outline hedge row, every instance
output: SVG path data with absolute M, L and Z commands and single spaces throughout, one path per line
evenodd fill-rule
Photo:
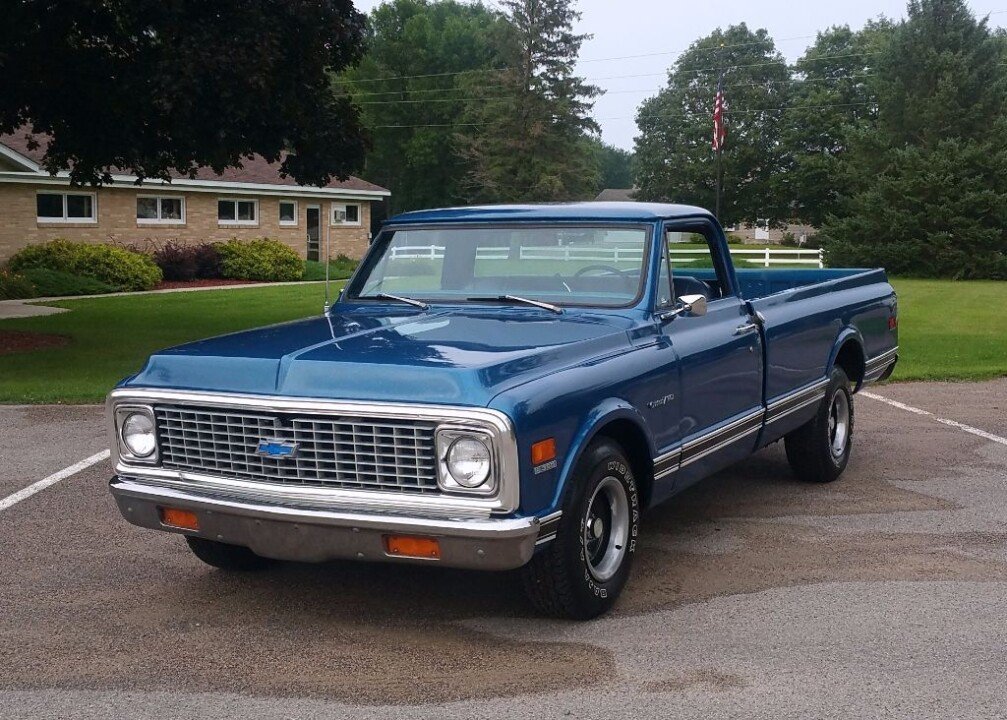
M 162 279 L 162 273 L 151 257 L 116 245 L 83 243 L 64 240 L 54 240 L 44 244 L 30 246 L 21 250 L 10 259 L 7 266 L 9 270 L 19 274 L 30 269 L 40 269 L 93 279 L 105 284 L 117 291 L 132 291 L 153 289 Z
M 0 295 L 3 299 L 62 295 L 93 294 L 118 291 L 151 290 L 162 280 L 183 281 L 220 278 L 265 281 L 291 281 L 303 279 L 306 265 L 293 250 L 277 241 L 264 238 L 245 242 L 234 239 L 221 243 L 203 243 L 192 245 L 170 242 L 148 254 L 135 249 L 115 245 L 73 242 L 62 239 L 27 247 L 15 254 L 0 273 Z
M 295 251 L 280 242 L 266 238 L 247 241 L 231 240 L 221 243 L 203 243 L 192 245 L 170 242 L 154 252 L 153 259 L 161 269 L 166 280 L 190 281 L 197 279 L 211 279 L 220 278 L 265 281 L 289 281 L 300 280 L 304 273 L 304 263 Z

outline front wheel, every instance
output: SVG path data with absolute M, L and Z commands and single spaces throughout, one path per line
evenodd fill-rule
M 639 497 L 635 478 L 621 448 L 611 440 L 601 439 L 591 444 L 579 463 L 566 491 L 556 537 L 536 554 L 522 570 L 526 594 L 537 610 L 553 616 L 584 620 L 598 616 L 612 607 L 627 581 L 639 531 Z
M 823 400 L 812 420 L 787 435 L 785 439 L 786 454 L 792 469 L 801 480 L 812 482 L 832 482 L 840 476 L 847 466 L 852 449 L 854 422 L 853 394 L 845 371 L 840 368 L 834 368 Z

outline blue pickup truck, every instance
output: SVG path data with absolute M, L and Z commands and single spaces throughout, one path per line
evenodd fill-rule
M 723 231 L 710 213 L 697 207 L 634 203 L 470 207 L 406 213 L 387 222 L 337 302 L 321 316 L 200 341 L 158 352 L 108 397 L 115 475 L 109 487 L 125 519 L 139 526 L 183 534 L 196 557 L 218 568 L 251 571 L 276 560 L 319 561 L 338 559 L 418 563 L 485 570 L 519 570 L 530 601 L 548 615 L 587 619 L 611 608 L 627 582 L 644 512 L 707 476 L 781 439 L 794 475 L 811 482 L 833 482 L 845 469 L 852 449 L 855 391 L 890 374 L 897 360 L 897 301 L 883 270 L 734 266 Z

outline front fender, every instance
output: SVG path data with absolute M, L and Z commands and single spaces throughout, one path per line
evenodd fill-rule
M 572 437 L 563 461 L 552 504 L 554 509 L 558 509 L 561 503 L 564 491 L 584 453 L 597 435 L 610 423 L 621 420 L 629 422 L 636 426 L 646 440 L 650 458 L 654 457 L 656 453 L 652 434 L 645 418 L 632 404 L 621 398 L 610 397 L 601 401 L 588 412 Z

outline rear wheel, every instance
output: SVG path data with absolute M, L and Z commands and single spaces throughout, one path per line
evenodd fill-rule
M 598 616 L 612 607 L 628 579 L 639 528 L 639 498 L 635 478 L 621 448 L 609 439 L 603 439 L 593 442 L 582 458 L 566 492 L 556 538 L 542 548 L 522 570 L 526 594 L 537 610 L 553 616 L 585 620 Z
M 270 565 L 272 561 L 256 554 L 247 547 L 227 544 L 193 536 L 186 536 L 186 542 L 193 553 L 206 564 L 223 570 L 234 571 L 254 571 L 263 569 Z
M 840 476 L 847 466 L 852 449 L 854 418 L 853 396 L 849 380 L 844 370 L 838 367 L 833 369 L 826 394 L 813 419 L 786 436 L 785 443 L 788 460 L 795 474 L 802 480 L 812 482 L 832 482 Z

